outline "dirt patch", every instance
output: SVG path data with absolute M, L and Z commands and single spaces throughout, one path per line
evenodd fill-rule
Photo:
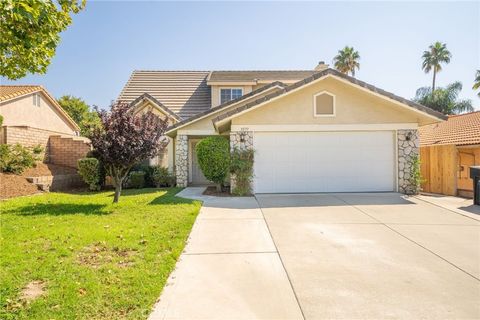
M 231 197 L 232 195 L 230 192 L 229 187 L 223 187 L 221 192 L 219 192 L 217 191 L 215 186 L 208 186 L 203 193 L 203 195 L 213 196 L 222 197 Z
M 37 186 L 27 181 L 25 177 L 19 176 L 14 174 L 10 174 L 0 173 L 0 199 L 5 199 L 15 197 L 35 194 L 40 192 L 37 187 Z
M 48 176 L 56 175 L 75 174 L 78 172 L 75 168 L 67 167 L 53 164 L 49 164 L 38 162 L 35 167 L 26 169 L 21 175 L 25 177 Z
M 120 267 L 128 267 L 134 265 L 134 257 L 137 253 L 137 251 L 132 249 L 120 248 L 116 247 L 108 248 L 105 242 L 99 242 L 86 247 L 77 255 L 77 260 L 79 264 L 87 266 L 93 268 L 99 268 L 107 264 L 113 263 Z
M 33 281 L 29 283 L 23 288 L 21 293 L 20 300 L 25 301 L 28 303 L 46 294 L 45 287 L 46 287 L 46 283 L 42 281 L 36 280 L 38 281 Z

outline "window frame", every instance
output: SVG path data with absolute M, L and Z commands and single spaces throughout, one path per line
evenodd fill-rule
M 330 92 L 328 91 L 322 91 L 313 95 L 313 116 L 316 117 L 335 117 L 336 115 L 336 96 Z M 332 108 L 333 110 L 332 114 L 317 114 L 317 102 L 316 100 L 318 96 L 322 95 L 325 94 L 326 94 L 332 97 L 333 104 Z
M 218 93 L 219 101 L 219 105 L 220 105 L 239 98 L 240 97 L 244 95 L 243 91 L 244 92 L 242 87 L 219 87 L 219 95 Z M 222 103 L 222 90 L 230 90 L 230 100 L 226 101 Z M 232 90 L 240 90 L 241 95 L 238 97 L 234 99 L 232 97 Z

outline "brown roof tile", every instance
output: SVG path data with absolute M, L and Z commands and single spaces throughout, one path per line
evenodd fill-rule
M 133 101 L 146 92 L 173 112 L 177 114 L 184 119 L 188 118 L 209 109 L 211 105 L 211 96 L 210 87 L 206 84 L 206 79 L 209 74 L 209 71 L 134 71 L 121 93 L 118 100 L 129 102 Z
M 430 125 L 419 127 L 420 138 L 420 146 L 443 145 L 453 144 L 456 145 L 467 145 L 480 144 L 480 111 L 459 115 L 449 116 L 447 121 Z
M 42 90 L 42 87 L 38 85 L 1 85 L 0 88 L 0 101 L 5 101 L 31 93 Z
M 212 72 L 208 80 L 213 82 L 232 81 L 232 82 L 237 81 L 280 81 L 293 80 L 297 81 L 313 75 L 318 71 L 312 70 L 267 70 L 261 71 L 213 71 Z

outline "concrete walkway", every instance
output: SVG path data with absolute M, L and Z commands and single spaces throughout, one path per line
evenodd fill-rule
M 263 195 L 241 198 L 201 196 L 203 188 L 186 188 L 178 196 L 202 200 L 203 206 L 193 228 L 187 245 L 158 302 L 149 319 L 386 319 L 480 319 L 480 222 L 473 206 L 461 199 L 423 196 L 407 198 L 397 193 L 357 194 L 325 194 Z
M 149 319 L 303 319 L 299 305 L 257 202 L 254 197 L 220 197 L 202 196 L 203 188 L 186 188 L 178 196 L 187 198 L 203 200 L 203 205 L 191 233 L 188 243 L 157 304 Z

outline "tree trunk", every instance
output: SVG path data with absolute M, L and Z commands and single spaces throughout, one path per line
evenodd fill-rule
M 114 196 L 113 203 L 118 203 L 122 188 L 122 182 L 116 182 L 115 185 L 115 192 Z
M 216 191 L 218 192 L 222 192 L 222 184 L 216 184 Z
M 436 74 L 436 70 L 434 67 L 433 71 L 433 75 L 432 90 L 432 97 L 435 90 L 435 86 Z

